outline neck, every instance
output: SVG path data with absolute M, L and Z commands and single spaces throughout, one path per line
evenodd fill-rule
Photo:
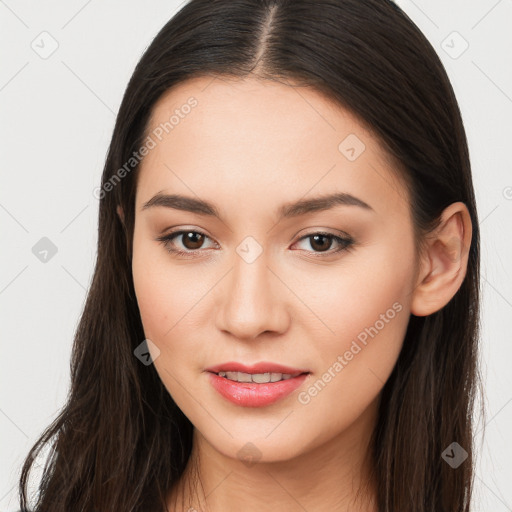
M 214 447 L 195 428 L 191 457 L 181 478 L 169 493 L 168 510 L 179 512 L 234 512 L 242 509 L 246 512 L 259 512 L 263 510 L 275 510 L 319 512 L 377 512 L 375 482 L 370 481 L 371 460 L 368 455 L 370 437 L 375 425 L 377 406 L 375 401 L 348 429 L 314 449 L 304 451 L 292 459 L 274 462 L 259 462 L 251 463 L 225 456 Z

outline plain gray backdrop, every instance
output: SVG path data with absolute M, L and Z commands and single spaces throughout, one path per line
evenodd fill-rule
M 98 186 L 118 107 L 134 66 L 155 35 L 180 7 L 182 1 L 60 0 L 46 1 L 0 0 L 0 42 L 2 50 L 0 73 L 1 160 L 0 219 L 2 229 L 0 289 L 0 306 L 2 315 L 0 411 L 0 512 L 17 509 L 16 485 L 22 460 L 43 429 L 55 418 L 68 393 L 70 350 L 90 281 L 96 254 L 98 203 L 92 192 Z M 398 4 L 427 36 L 446 67 L 460 106 L 469 143 L 482 237 L 482 364 L 488 413 L 483 441 L 481 421 L 478 425 L 477 441 L 482 447 L 478 454 L 474 511 L 512 512 L 512 282 L 511 275 L 512 245 L 510 236 L 512 215 L 511 129 L 512 101 L 512 0 L 398 0 Z

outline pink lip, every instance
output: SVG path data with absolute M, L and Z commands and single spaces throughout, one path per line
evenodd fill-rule
M 210 384 L 225 398 L 235 404 L 246 407 L 263 407 L 271 404 L 290 394 L 300 386 L 309 375 L 304 373 L 290 379 L 260 384 L 256 383 L 240 383 L 220 376 L 215 373 L 209 372 Z
M 236 371 L 253 374 L 258 373 L 281 373 L 294 375 L 296 374 L 309 373 L 309 370 L 305 369 L 299 369 L 290 367 L 275 363 L 267 362 L 262 362 L 251 365 L 246 365 L 236 362 L 226 362 L 207 368 L 206 371 L 216 373 L 220 371 Z
M 221 395 L 233 403 L 246 407 L 262 407 L 274 403 L 288 395 L 298 388 L 305 380 L 310 372 L 304 369 L 294 368 L 275 363 L 267 362 L 262 362 L 252 365 L 246 365 L 236 362 L 228 362 L 210 367 L 205 370 L 210 373 L 209 378 L 212 385 Z M 262 383 L 238 383 L 216 374 L 222 371 L 241 372 L 253 374 L 260 373 L 280 373 L 293 375 L 292 378 L 276 382 Z

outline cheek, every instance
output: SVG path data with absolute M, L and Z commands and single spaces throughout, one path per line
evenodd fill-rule
M 211 287 L 208 280 L 197 271 L 192 272 L 170 262 L 170 257 L 164 249 L 149 242 L 141 241 L 135 235 L 132 265 L 132 272 L 135 292 L 145 336 L 159 348 L 160 354 L 154 363 L 156 368 L 168 390 L 176 391 L 174 382 L 171 375 L 180 380 L 184 378 L 185 369 L 198 364 L 196 355 L 201 353 L 201 339 L 194 341 L 192 334 L 197 328 L 197 318 L 208 317 L 204 309 L 206 303 L 205 296 Z
M 324 328 L 325 333 L 319 338 L 313 358 L 321 362 L 309 384 L 297 397 L 304 414 L 308 417 L 322 418 L 327 426 L 322 434 L 324 440 L 349 427 L 349 425 L 363 414 L 378 397 L 393 369 L 401 349 L 409 319 L 409 309 L 406 302 L 403 283 L 398 280 L 405 277 L 396 274 L 378 275 L 368 274 L 358 280 L 353 294 L 333 295 L 328 308 L 336 310 L 336 314 L 332 314 L 330 326 L 335 334 L 330 333 Z
M 155 369 L 167 390 L 172 397 L 180 407 L 187 407 L 187 396 L 183 394 L 183 389 L 180 383 L 186 380 L 183 371 L 189 364 L 187 359 L 193 351 L 182 342 L 185 331 L 191 327 L 186 325 L 187 320 L 186 311 L 191 308 L 186 306 L 186 300 L 181 292 L 175 293 L 180 290 L 179 275 L 161 260 L 159 254 L 152 247 L 137 246 L 134 242 L 134 252 L 132 264 L 133 281 L 145 337 L 150 340 L 158 347 L 159 353 L 157 357 L 153 356 Z
M 168 313 L 173 310 L 172 297 L 174 295 L 168 293 L 167 281 L 156 271 L 155 267 L 146 264 L 144 259 L 136 256 L 134 252 L 134 256 L 132 268 L 135 292 L 145 333 L 148 338 L 160 339 L 163 335 L 170 327 Z
M 315 313 L 319 331 L 328 346 L 343 349 L 345 344 L 362 333 L 361 339 L 364 339 L 366 329 L 376 324 L 379 331 L 391 333 L 395 328 L 399 333 L 404 329 L 396 324 L 407 322 L 414 268 L 412 248 L 405 247 L 398 256 L 392 244 L 369 248 L 364 252 L 354 253 L 335 271 L 330 270 L 322 274 L 316 273 L 314 277 L 303 275 L 296 279 L 297 287 L 301 283 L 300 294 L 309 309 Z
M 315 378 L 320 378 L 317 389 L 330 388 L 326 392 L 322 391 L 326 400 L 345 401 L 344 407 L 362 407 L 369 404 L 380 391 L 391 372 L 400 352 L 410 316 L 410 289 L 414 268 L 412 245 L 406 247 L 398 254 L 392 243 L 367 251 L 367 257 L 354 257 L 353 264 L 349 264 L 330 280 L 329 286 L 318 292 L 314 301 L 309 302 L 312 308 L 329 328 L 323 327 L 315 349 L 315 355 L 322 364 Z
M 142 240 L 135 230 L 132 266 L 132 272 L 135 292 L 143 326 L 146 337 L 158 345 L 162 351 L 163 340 L 171 337 L 177 321 L 185 312 L 180 314 L 184 306 L 184 297 L 180 290 L 187 290 L 187 288 L 180 285 L 179 273 L 175 271 L 165 262 L 166 252 L 160 247 L 154 247 L 152 241 Z

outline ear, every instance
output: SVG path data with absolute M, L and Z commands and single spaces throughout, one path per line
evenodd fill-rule
M 465 204 L 461 202 L 456 202 L 447 207 L 441 215 L 441 222 L 434 232 L 427 237 L 427 250 L 421 261 L 415 288 L 412 295 L 411 313 L 417 316 L 427 316 L 443 308 L 453 297 L 460 287 L 466 275 L 469 251 L 472 235 L 472 225 L 469 212 Z
M 118 205 L 116 210 L 119 217 L 123 225 L 124 225 L 124 212 L 121 206 L 119 205 Z

